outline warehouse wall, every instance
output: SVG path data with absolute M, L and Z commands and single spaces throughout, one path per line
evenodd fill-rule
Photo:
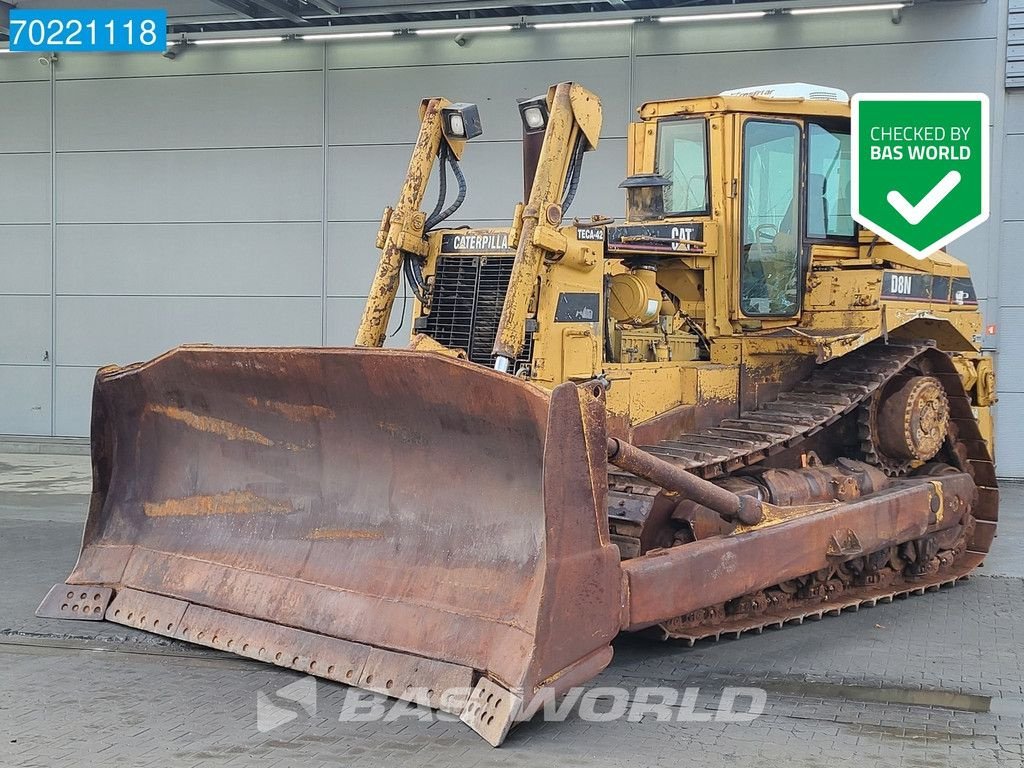
M 179 342 L 339 345 L 350 343 L 376 260 L 372 242 L 381 210 L 397 193 L 415 134 L 418 100 L 435 93 L 480 104 L 486 135 L 468 149 L 465 163 L 471 194 L 459 217 L 469 222 L 504 222 L 521 194 L 519 128 L 515 99 L 540 93 L 552 82 L 575 78 L 601 94 L 606 109 L 602 144 L 588 159 L 575 214 L 621 214 L 625 126 L 644 99 L 704 94 L 744 84 L 802 80 L 857 90 L 979 90 L 994 94 L 994 118 L 994 220 L 957 242 L 952 252 L 970 262 L 987 317 L 996 321 L 999 240 L 1012 238 L 1024 220 L 1024 193 L 1000 176 L 1003 127 L 1001 39 L 1006 0 L 982 4 L 930 5 L 910 9 L 897 26 L 884 13 L 780 19 L 699 26 L 637 25 L 633 28 L 558 32 L 534 31 L 478 36 L 461 48 L 449 39 L 427 38 L 189 49 L 173 61 L 153 56 L 66 55 L 52 68 L 41 67 L 32 56 L 0 56 L 0 294 L 0 434 L 79 435 L 87 432 L 91 380 L 97 365 L 148 358 Z M 1024 109 L 1015 104 L 1007 115 L 1007 158 L 1019 162 L 1024 151 Z M 1024 379 L 1006 371 L 1001 364 L 1005 402 L 1024 407 Z M 1024 306 L 997 310 L 1002 327 L 1010 327 Z M 1004 455 L 1003 469 L 1024 475 L 1024 460 Z M 1004 336 L 1006 357 L 1024 355 L 1024 345 Z

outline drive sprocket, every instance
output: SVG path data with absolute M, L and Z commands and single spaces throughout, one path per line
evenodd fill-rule
M 862 447 L 867 461 L 878 466 L 890 476 L 903 475 L 923 465 L 938 454 L 949 436 L 950 416 L 948 399 L 942 384 L 936 377 L 924 375 L 909 375 L 905 373 L 878 390 L 862 410 L 859 421 Z

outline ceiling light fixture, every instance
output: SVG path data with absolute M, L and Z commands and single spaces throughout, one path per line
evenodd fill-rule
M 867 4 L 842 6 L 826 6 L 807 8 L 799 8 L 789 9 L 788 13 L 795 16 L 804 15 L 815 15 L 835 13 L 892 10 L 901 10 L 907 7 L 911 3 L 900 2 L 894 3 Z
M 220 38 L 209 38 L 195 39 L 190 42 L 196 45 L 217 45 L 232 44 L 259 43 L 280 42 L 284 40 L 284 36 L 254 36 L 250 37 Z
M 564 29 L 575 28 L 598 27 L 625 26 L 634 24 L 638 19 L 632 18 L 616 18 L 614 19 L 607 19 L 587 21 L 572 21 L 540 23 L 533 25 L 537 30 L 552 29 Z
M 299 39 L 311 41 L 324 40 L 363 39 L 393 37 L 397 34 L 395 31 L 387 30 L 389 31 L 373 31 L 351 32 L 327 33 L 318 33 L 299 35 Z
M 762 18 L 768 15 L 768 11 L 745 11 L 741 12 L 731 12 L 699 14 L 665 16 L 659 17 L 656 20 L 661 23 L 696 22 L 705 22 L 721 20 L 732 20 Z
M 425 28 L 413 30 L 414 34 L 421 36 L 440 35 L 452 35 L 511 31 L 514 27 L 511 25 L 494 25 L 490 26 L 463 27 L 443 28 Z

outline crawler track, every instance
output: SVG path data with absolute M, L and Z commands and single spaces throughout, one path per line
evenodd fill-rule
M 864 429 L 864 408 L 894 376 L 908 369 L 940 379 L 949 401 L 950 421 L 944 458 L 955 469 L 970 474 L 978 487 L 978 497 L 964 524 L 934 541 L 905 542 L 885 553 L 872 553 L 825 573 L 816 573 L 673 619 L 660 625 L 665 636 L 691 642 L 707 638 L 716 639 L 812 619 L 954 584 L 982 562 L 995 534 L 998 496 L 994 467 L 959 377 L 948 355 L 924 343 L 885 344 L 877 341 L 838 360 L 819 367 L 808 378 L 769 403 L 704 430 L 644 447 L 650 452 L 708 479 L 720 479 L 796 446 L 856 411 L 863 456 L 871 460 L 870 434 Z M 630 511 L 649 510 L 662 489 L 616 470 L 609 474 L 611 523 L 629 520 Z

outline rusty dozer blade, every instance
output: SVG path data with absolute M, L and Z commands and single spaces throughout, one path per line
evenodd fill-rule
M 607 532 L 603 390 L 564 384 L 549 396 L 522 381 L 441 355 L 382 349 L 292 349 L 180 347 L 148 363 L 99 371 L 94 390 L 92 436 L 94 488 L 79 561 L 65 584 L 57 585 L 39 609 L 45 615 L 76 619 L 75 605 L 107 620 L 224 650 L 453 712 L 496 746 L 542 688 L 556 694 L 593 676 L 608 664 L 620 620 L 620 557 Z

